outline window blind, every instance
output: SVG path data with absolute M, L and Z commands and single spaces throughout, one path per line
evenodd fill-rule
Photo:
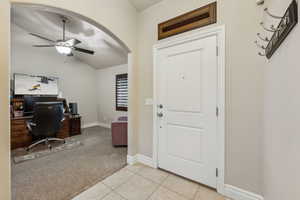
M 119 111 L 127 111 L 128 109 L 128 74 L 118 74 L 120 75 L 116 75 L 116 110 Z

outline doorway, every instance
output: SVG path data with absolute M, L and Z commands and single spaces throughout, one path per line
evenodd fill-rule
M 153 110 L 154 120 L 154 161 L 158 167 L 211 187 L 216 189 L 222 194 L 224 182 L 224 133 L 225 71 L 224 65 L 225 49 L 225 27 L 221 26 L 202 30 L 198 30 L 160 42 L 154 48 L 154 93 L 155 105 Z
M 127 148 L 122 147 L 128 144 L 127 139 L 131 137 L 113 139 L 111 130 L 109 129 L 112 123 L 116 119 L 120 119 L 117 123 L 117 129 L 126 129 L 126 133 L 130 134 L 130 123 L 127 127 L 128 118 L 131 117 L 129 112 L 125 120 L 123 114 L 115 113 L 119 116 L 105 116 L 101 115 L 101 119 L 97 121 L 92 119 L 97 117 L 98 107 L 91 102 L 98 97 L 91 92 L 94 83 L 89 82 L 94 79 L 94 74 L 98 78 L 106 75 L 107 80 L 104 84 L 108 85 L 112 88 L 116 89 L 116 74 L 128 74 L 125 87 L 130 90 L 130 83 L 132 65 L 132 61 L 130 50 L 118 39 L 110 32 L 99 24 L 90 19 L 70 11 L 60 9 L 46 6 L 34 5 L 32 10 L 28 12 L 18 12 L 19 16 L 12 17 L 13 20 L 25 20 L 18 23 L 26 25 L 26 16 L 34 20 L 27 22 L 28 27 L 42 28 L 39 30 L 27 30 L 19 26 L 12 25 L 12 31 L 16 34 L 13 38 L 12 53 L 12 73 L 20 72 L 29 75 L 34 75 L 51 76 L 61 70 L 64 74 L 56 74 L 61 81 L 57 82 L 65 88 L 58 88 L 66 91 L 61 94 L 68 102 L 78 102 L 78 112 L 81 118 L 83 132 L 71 138 L 76 141 L 70 145 L 76 144 L 70 149 L 66 148 L 61 151 L 36 159 L 18 163 L 12 163 L 11 167 L 12 175 L 12 195 L 13 199 L 19 199 L 24 198 L 29 199 L 40 198 L 42 195 L 49 199 L 61 199 L 70 198 L 75 195 L 118 170 L 126 164 Z M 116 49 L 116 53 L 121 53 L 125 55 L 127 68 L 114 65 L 118 68 L 118 71 L 104 71 L 99 72 L 100 69 L 93 69 L 87 65 L 98 62 L 95 60 L 90 63 L 84 63 L 84 60 L 90 55 L 85 55 L 80 58 L 74 59 L 70 57 L 58 55 L 55 48 L 45 49 L 35 48 L 31 45 L 40 44 L 47 44 L 47 41 L 41 37 L 39 38 L 29 33 L 38 34 L 55 41 L 63 37 L 64 33 L 61 26 L 55 27 L 57 19 L 65 16 L 70 21 L 66 25 L 66 37 L 75 37 L 70 35 L 77 34 L 83 36 L 92 37 L 97 34 L 92 26 L 102 30 L 102 34 L 107 34 L 113 41 L 105 39 L 102 42 L 106 48 Z M 12 126 L 11 131 L 21 123 L 22 134 L 27 134 L 25 124 L 26 119 L 15 119 L 17 126 Z M 17 3 L 11 6 L 27 8 L 33 6 L 30 4 L 21 4 Z M 51 196 L 43 195 L 52 191 L 58 191 L 57 188 L 66 188 L 56 193 Z M 29 138 L 22 138 L 17 135 L 12 141 L 13 143 L 16 139 L 27 139 L 21 143 L 31 142 Z M 49 35 L 44 28 L 48 25 L 52 26 Z M 113 104 L 117 104 L 114 100 L 116 93 L 111 91 Z M 90 43 L 81 38 L 80 39 L 82 45 Z M 72 26 L 84 31 L 71 30 Z M 14 54 L 15 47 L 18 47 L 18 54 Z M 122 102 L 122 106 L 128 106 L 128 102 Z M 77 98 L 76 93 L 81 93 L 81 98 Z M 79 84 L 79 80 L 83 80 L 86 84 Z M 62 126 L 67 130 L 68 125 L 67 123 Z M 40 23 L 39 27 L 34 25 L 35 22 Z M 34 51 L 34 56 L 30 56 L 31 51 Z M 65 120 L 70 124 L 70 119 Z M 51 55 L 51 61 L 47 59 Z M 28 61 L 27 58 L 35 58 Z M 37 68 L 30 68 L 34 66 L 35 64 Z M 100 42 L 96 42 L 93 44 L 99 44 Z M 101 98 L 101 103 L 105 101 Z M 78 142 L 83 142 L 77 146 Z M 20 42 L 26 41 L 20 45 Z M 124 95 L 124 89 L 121 94 Z M 129 90 L 127 95 L 130 96 Z M 82 100 L 86 101 L 81 104 Z M 11 161 L 14 162 L 13 156 Z

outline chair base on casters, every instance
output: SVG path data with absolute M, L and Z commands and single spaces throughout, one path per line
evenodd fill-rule
M 27 146 L 26 151 L 29 151 L 34 147 L 42 143 L 46 143 L 44 144 L 48 145 L 48 147 L 51 151 L 52 147 L 51 144 L 48 142 L 53 141 L 60 141 L 64 143 L 66 142 L 65 139 L 53 138 L 45 138 L 47 139 L 43 139 L 36 142 L 32 144 L 28 147 Z

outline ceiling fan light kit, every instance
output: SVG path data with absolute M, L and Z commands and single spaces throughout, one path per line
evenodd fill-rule
M 59 53 L 65 55 L 70 55 L 72 53 L 72 49 L 69 47 L 62 46 L 58 46 L 56 45 L 55 47 L 58 52 Z
M 65 38 L 65 26 L 68 21 L 69 23 L 69 20 L 65 17 L 61 17 L 63 25 L 63 38 L 64 39 L 55 41 L 39 35 L 38 34 L 30 33 L 30 35 L 34 36 L 52 43 L 53 44 L 41 45 L 33 45 L 33 47 L 55 47 L 55 48 L 59 54 L 65 55 L 68 56 L 73 56 L 73 51 L 76 51 L 93 55 L 96 52 L 89 50 L 85 49 L 76 47 L 76 45 L 81 43 L 82 42 L 74 38 L 67 40 Z

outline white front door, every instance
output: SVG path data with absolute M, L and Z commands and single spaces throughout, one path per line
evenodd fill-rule
M 158 122 L 158 166 L 163 169 L 167 170 L 187 178 L 215 188 L 216 188 L 217 147 L 217 116 L 216 112 L 217 100 L 217 57 L 216 53 L 217 39 L 216 35 L 208 37 L 188 42 L 158 50 L 157 57 L 157 84 Z

